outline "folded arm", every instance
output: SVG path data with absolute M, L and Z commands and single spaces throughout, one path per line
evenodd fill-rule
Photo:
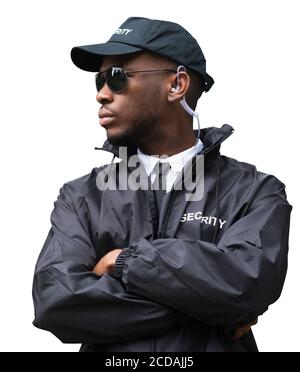
M 286 200 L 284 185 L 270 177 L 261 187 L 249 208 L 247 213 L 230 227 L 217 244 L 200 240 L 196 240 L 168 238 L 150 241 L 140 238 L 129 247 L 124 249 L 116 261 L 117 267 L 113 275 L 121 280 L 129 293 L 144 296 L 149 299 L 169 306 L 187 315 L 195 318 L 207 324 L 226 328 L 235 329 L 251 323 L 267 310 L 269 305 L 276 301 L 280 295 L 286 274 L 287 264 L 289 221 L 291 207 Z
M 179 318 L 179 314 L 167 306 L 159 304 L 142 296 L 127 292 L 123 284 L 106 273 L 98 276 L 92 271 L 98 260 L 89 235 L 89 231 L 86 221 L 77 213 L 66 185 L 62 189 L 51 216 L 52 225 L 36 266 L 33 285 L 33 294 L 35 309 L 35 316 L 34 325 L 51 332 L 64 342 L 81 343 L 105 343 L 120 342 L 141 337 L 163 333 L 169 330 Z

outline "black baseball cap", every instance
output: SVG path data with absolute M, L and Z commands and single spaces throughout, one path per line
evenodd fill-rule
M 115 56 L 134 53 L 142 51 L 150 51 L 170 59 L 201 75 L 203 81 L 205 85 L 204 89 L 206 92 L 210 89 L 214 82 L 213 78 L 206 73 L 206 61 L 202 51 L 198 43 L 187 30 L 178 24 L 172 22 L 136 17 L 131 17 L 120 26 L 106 43 L 81 46 L 72 48 L 71 53 L 71 59 L 76 66 L 83 70 L 93 72 L 98 72 L 102 64 L 103 56 Z

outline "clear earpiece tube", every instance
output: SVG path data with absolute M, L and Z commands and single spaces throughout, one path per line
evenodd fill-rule
M 185 97 L 183 97 L 183 98 L 180 102 L 181 105 L 186 112 L 190 115 L 194 117 L 196 117 L 197 121 L 198 129 L 198 133 L 197 140 L 195 144 L 195 146 L 196 146 L 200 138 L 200 121 L 199 114 L 193 110 L 192 109 L 188 104 L 186 101 Z M 179 87 L 179 75 L 181 71 L 187 72 L 185 66 L 181 65 L 177 68 L 177 87 Z

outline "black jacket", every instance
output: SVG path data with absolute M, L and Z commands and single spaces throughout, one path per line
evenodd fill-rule
M 257 351 L 252 331 L 237 342 L 229 338 L 233 330 L 251 322 L 264 313 L 280 296 L 285 278 L 287 267 L 289 220 L 292 207 L 287 203 L 284 184 L 273 176 L 258 172 L 254 166 L 220 155 L 219 151 L 220 145 L 234 130 L 227 124 L 221 128 L 206 128 L 201 131 L 201 138 L 204 144 L 205 168 L 205 191 L 203 200 L 186 202 L 184 190 L 172 190 L 165 196 L 160 218 L 158 215 L 152 190 L 98 190 L 96 183 L 97 174 L 108 166 L 93 169 L 91 173 L 63 185 L 51 216 L 52 225 L 36 266 L 33 288 L 35 311 L 34 326 L 50 331 L 64 343 L 83 343 L 81 351 Z M 97 277 L 91 270 L 103 255 L 116 248 L 124 248 L 118 259 L 115 272 Z M 111 151 L 116 158 L 119 149 L 106 141 L 102 150 Z M 136 148 L 128 148 L 128 156 L 136 153 Z M 109 174 L 119 165 L 112 162 Z M 196 167 L 189 165 L 193 172 Z

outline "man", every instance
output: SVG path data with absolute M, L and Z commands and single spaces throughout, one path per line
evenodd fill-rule
M 220 155 L 220 144 L 234 132 L 230 125 L 193 131 L 193 117 L 198 117 L 194 111 L 199 97 L 211 88 L 214 80 L 207 74 L 204 56 L 196 40 L 181 26 L 173 23 L 142 18 L 129 18 L 115 33 L 107 43 L 73 48 L 71 55 L 73 61 L 80 69 L 96 72 L 97 100 L 101 106 L 99 111 L 100 123 L 107 133 L 107 138 L 102 149 L 114 155 L 111 165 L 93 169 L 91 173 L 63 185 L 51 216 L 52 225 L 36 266 L 33 291 L 35 307 L 35 326 L 48 330 L 65 343 L 83 343 L 81 351 L 258 351 L 250 326 L 279 298 L 286 274 L 287 262 L 290 207 L 286 199 L 285 186 L 276 177 L 258 172 L 254 166 Z M 115 181 L 118 185 L 138 172 L 150 188 L 127 189 L 103 187 Z M 193 182 L 185 182 L 191 175 L 199 197 L 189 198 L 188 188 Z M 137 155 L 140 164 L 130 164 L 130 159 Z M 118 157 L 122 160 L 114 165 L 114 157 Z M 203 160 L 202 167 L 197 167 L 198 159 Z M 203 181 L 204 193 L 198 190 Z M 120 170 L 126 168 L 126 176 Z M 203 170 L 204 178 L 198 177 Z

